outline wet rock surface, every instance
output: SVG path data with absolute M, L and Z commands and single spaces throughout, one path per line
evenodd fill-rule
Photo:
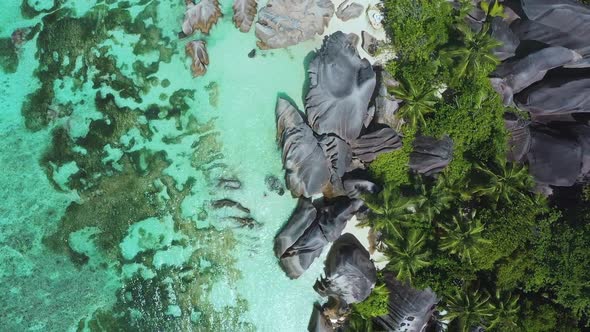
M 209 59 L 208 54 L 206 48 L 206 41 L 198 40 L 187 43 L 186 48 L 186 52 L 192 59 L 191 69 L 194 77 L 205 75 L 207 68 L 209 64 Z

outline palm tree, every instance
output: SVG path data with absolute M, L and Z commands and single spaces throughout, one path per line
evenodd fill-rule
M 484 239 L 481 234 L 484 230 L 484 226 L 480 220 L 474 218 L 475 216 L 475 212 L 473 212 L 469 215 L 460 212 L 459 216 L 453 216 L 451 225 L 442 224 L 438 225 L 444 230 L 445 234 L 440 237 L 440 242 L 439 247 L 441 250 L 448 251 L 452 254 L 457 254 L 462 261 L 466 261 L 471 265 L 471 258 L 473 254 L 478 253 L 482 245 L 491 243 L 491 241 Z
M 385 247 L 385 254 L 390 260 L 386 268 L 398 274 L 395 276 L 399 280 L 412 282 L 412 278 L 417 271 L 431 264 L 428 260 L 431 254 L 426 247 L 426 243 L 427 237 L 426 233 L 418 229 L 407 229 L 399 236 L 394 235 L 384 241 Z
M 449 47 L 448 49 L 441 51 L 441 56 L 452 61 L 456 61 L 455 76 L 457 80 L 462 79 L 468 73 L 479 72 L 481 67 L 488 66 L 496 66 L 501 62 L 493 55 L 492 50 L 502 44 L 488 34 L 490 27 L 489 23 L 484 23 L 480 32 L 476 33 L 472 31 L 469 27 L 463 24 L 457 26 L 457 28 L 462 34 L 462 45 Z
M 422 217 L 427 220 L 433 220 L 435 216 L 439 214 L 444 210 L 450 207 L 452 203 L 458 200 L 468 200 L 471 196 L 471 194 L 460 181 L 448 179 L 450 178 L 443 173 L 438 176 L 435 184 L 430 187 L 426 186 L 422 180 L 418 178 L 415 186 L 419 196 L 424 197 L 421 204 L 416 211 L 424 216 Z
M 447 313 L 444 317 L 450 321 L 454 321 L 458 326 L 458 330 L 462 332 L 466 332 L 470 330 L 470 328 L 480 326 L 485 326 L 485 321 L 491 317 L 493 309 L 489 302 L 489 295 L 484 292 L 480 293 L 479 290 L 472 292 L 465 287 L 463 289 L 459 289 L 453 294 L 448 294 L 445 300 Z
M 498 328 L 498 330 L 504 331 L 510 328 L 518 328 L 518 315 L 520 308 L 518 302 L 520 296 L 509 293 L 503 293 L 497 290 L 494 298 L 491 303 L 492 310 L 491 323 L 488 327 L 489 329 Z
M 525 193 L 532 188 L 534 183 L 526 168 L 519 164 L 507 163 L 498 158 L 492 167 L 487 167 L 481 164 L 476 165 L 476 169 L 489 176 L 489 182 L 482 186 L 480 186 L 473 191 L 480 196 L 487 196 L 497 203 L 501 198 L 508 203 L 512 203 L 512 197 L 517 196 L 526 199 L 531 199 Z
M 413 128 L 418 124 L 425 125 L 424 115 L 425 115 L 434 111 L 434 107 L 438 100 L 435 93 L 437 89 L 423 87 L 419 88 L 409 80 L 400 79 L 400 85 L 394 88 L 390 88 L 390 92 L 397 98 L 403 100 L 404 104 L 398 109 L 399 116 L 409 123 Z
M 372 212 L 374 216 L 366 221 L 360 223 L 361 226 L 369 226 L 373 227 L 375 231 L 379 231 L 388 234 L 394 234 L 401 237 L 399 227 L 410 219 L 416 210 L 417 206 L 422 205 L 422 198 L 416 196 L 412 197 L 403 195 L 397 186 L 386 185 L 378 195 L 366 197 L 365 202 L 367 206 Z

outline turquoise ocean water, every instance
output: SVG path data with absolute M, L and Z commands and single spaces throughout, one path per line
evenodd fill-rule
M 320 38 L 283 50 L 259 51 L 254 59 L 246 56 L 255 46 L 254 32 L 240 33 L 231 23 L 231 1 L 221 1 L 224 15 L 208 35 L 178 39 L 184 8 L 183 0 L 60 0 L 4 0 L 0 5 L 0 39 L 1 43 L 0 94 L 0 331 L 120 331 L 304 331 L 314 302 L 319 299 L 311 287 L 323 268 L 318 260 L 300 280 L 291 281 L 282 273 L 272 252 L 273 238 L 296 204 L 288 193 L 282 196 L 270 190 L 264 180 L 270 175 L 283 179 L 280 154 L 275 142 L 274 105 L 278 94 L 287 94 L 301 107 L 305 56 L 320 44 Z M 211 63 L 205 76 L 193 79 L 184 47 L 189 40 L 205 38 Z M 249 209 L 250 213 L 233 208 L 212 209 L 211 201 L 229 198 Z M 25 27 L 30 39 L 15 48 L 10 40 L 12 32 Z M 219 184 L 219 179 L 238 179 L 242 187 L 236 191 Z M 232 216 L 257 220 L 254 227 L 244 227 Z

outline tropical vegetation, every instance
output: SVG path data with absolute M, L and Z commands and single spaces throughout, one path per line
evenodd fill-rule
M 386 269 L 416 288 L 431 287 L 439 297 L 439 321 L 448 323 L 449 331 L 467 331 L 479 327 L 491 331 L 579 331 L 590 326 L 590 190 L 582 185 L 555 190 L 549 199 L 534 193 L 534 183 L 525 165 L 513 164 L 506 160 L 507 134 L 504 128 L 503 114 L 513 110 L 505 108 L 487 78 L 499 62 L 491 51 L 500 44 L 490 36 L 490 20 L 504 13 L 498 1 L 483 1 L 480 6 L 488 15 L 479 32 L 474 32 L 463 18 L 472 8 L 472 0 L 456 0 L 454 6 L 447 0 L 384 0 L 385 27 L 398 58 L 386 64 L 385 70 L 399 81 L 401 85 L 388 91 L 403 102 L 397 115 L 405 121 L 400 130 L 405 144 L 402 149 L 381 156 L 369 167 L 373 176 L 384 187 L 380 194 L 365 198 L 372 213 L 362 222 L 377 232 L 378 247 L 390 259 Z M 408 166 L 413 140 L 418 134 L 441 138 L 447 134 L 453 141 L 453 159 L 441 174 L 431 177 L 412 173 Z M 355 325 L 362 330 L 361 320 L 371 319 L 353 310 Z

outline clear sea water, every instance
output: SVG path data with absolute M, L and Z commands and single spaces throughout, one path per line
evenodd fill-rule
M 92 43 L 71 47 L 79 33 L 49 33 L 53 49 L 43 57 L 39 55 L 38 34 L 19 49 L 17 71 L 0 70 L 0 331 L 142 330 L 147 331 L 305 331 L 314 301 L 320 300 L 311 287 L 323 268 L 320 259 L 297 281 L 287 279 L 272 252 L 274 236 L 296 205 L 288 193 L 282 196 L 268 189 L 264 179 L 271 175 L 283 179 L 280 154 L 275 141 L 274 105 L 278 94 L 288 94 L 301 108 L 305 56 L 322 42 L 320 38 L 287 49 L 257 52 L 255 59 L 247 56 L 256 43 L 253 28 L 248 34 L 240 33 L 231 23 L 231 1 L 221 0 L 224 15 L 208 35 L 179 39 L 184 0 L 136 0 L 126 1 L 62 0 L 59 15 L 84 24 L 58 26 L 96 32 L 97 37 Z M 4 0 L 0 5 L 0 38 L 9 38 L 16 29 L 40 24 L 47 11 L 25 19 L 21 14 L 21 0 Z M 206 39 L 211 63 L 205 76 L 193 79 L 184 49 L 186 42 L 199 38 Z M 21 110 L 29 95 L 44 86 L 53 85 L 54 97 L 50 102 L 35 107 L 32 111 L 46 123 L 29 130 Z M 235 200 L 252 211 L 248 214 L 233 208 L 211 209 L 210 201 L 224 198 Z M 218 178 L 238 179 L 243 186 L 235 191 L 218 185 Z M 39 11 L 53 8 L 53 0 L 24 0 Z M 258 224 L 254 228 L 243 227 L 230 216 L 253 217 Z M 121 92 L 120 81 L 135 87 L 138 99 Z M 130 14 L 117 21 L 107 14 L 118 7 Z M 177 90 L 186 94 L 175 102 L 186 107 L 172 108 L 170 98 Z M 47 63 L 60 63 L 58 74 L 46 75 Z M 110 56 L 112 66 L 100 72 L 98 62 Z M 124 29 L 132 20 L 144 22 L 133 29 Z M 148 49 L 134 55 L 134 49 L 147 44 Z M 95 14 L 95 21 L 76 21 Z M 112 93 L 113 102 L 99 102 Z M 150 72 L 140 69 L 152 65 Z

